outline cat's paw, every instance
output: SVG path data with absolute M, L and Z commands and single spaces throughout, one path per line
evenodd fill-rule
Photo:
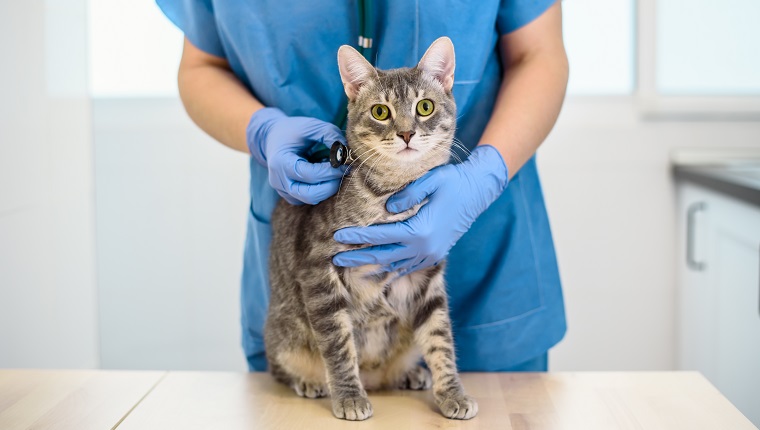
M 445 417 L 452 419 L 470 419 L 476 416 L 478 412 L 478 405 L 474 398 L 464 394 L 457 394 L 450 397 L 445 398 L 440 401 L 438 405 L 441 412 Z
M 348 397 L 333 399 L 332 405 L 334 415 L 338 418 L 354 421 L 358 421 L 367 419 L 372 416 L 373 412 L 372 406 L 367 397 L 355 396 L 353 397 Z
M 319 383 L 315 383 L 304 381 L 293 383 L 293 388 L 296 393 L 302 397 L 313 398 L 318 398 L 327 396 L 329 392 L 325 384 Z
M 406 374 L 401 381 L 398 388 L 402 389 L 419 390 L 426 390 L 431 388 L 432 384 L 432 380 L 430 371 L 421 365 L 417 365 Z

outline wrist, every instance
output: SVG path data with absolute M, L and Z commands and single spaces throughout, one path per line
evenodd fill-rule
M 509 181 L 509 174 L 507 165 L 501 154 L 497 148 L 489 144 L 479 144 L 472 152 L 468 160 L 472 160 L 476 167 L 476 170 L 488 177 L 493 179 L 495 185 L 498 190 L 499 194 L 505 189 Z
M 250 120 L 246 129 L 246 138 L 248 147 L 252 157 L 261 165 L 267 167 L 266 149 L 267 135 L 272 126 L 279 120 L 288 116 L 278 108 L 270 107 L 266 107 L 258 110 L 252 115 Z

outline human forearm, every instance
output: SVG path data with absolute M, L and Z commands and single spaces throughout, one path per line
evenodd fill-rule
M 246 127 L 253 113 L 263 106 L 245 87 L 230 70 L 226 60 L 206 54 L 186 40 L 178 76 L 179 93 L 186 110 L 193 121 L 203 130 L 217 140 L 230 148 L 243 152 L 249 153 L 246 136 Z
M 502 57 L 505 64 L 505 74 L 492 116 L 480 140 L 480 144 L 489 144 L 496 147 L 504 158 L 511 178 L 532 157 L 552 128 L 557 118 L 564 98 L 568 76 L 568 63 L 561 37 L 561 14 L 558 3 L 527 27 L 502 37 Z

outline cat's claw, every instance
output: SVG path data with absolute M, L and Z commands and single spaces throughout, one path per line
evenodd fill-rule
M 293 389 L 299 396 L 309 398 L 317 398 L 324 397 L 329 394 L 327 388 L 324 384 L 301 381 L 293 384 Z
M 398 388 L 402 389 L 419 390 L 426 390 L 431 388 L 432 382 L 431 374 L 429 370 L 422 366 L 418 365 L 407 373 L 401 381 Z
M 332 403 L 333 411 L 334 415 L 338 418 L 354 421 L 359 421 L 369 419 L 373 414 L 372 405 L 366 397 L 355 396 L 357 397 L 349 397 L 334 399 Z
M 444 416 L 451 419 L 470 419 L 476 416 L 478 412 L 478 404 L 471 396 L 460 394 L 443 399 L 438 406 Z

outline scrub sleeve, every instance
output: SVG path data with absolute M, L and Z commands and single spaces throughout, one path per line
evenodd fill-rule
M 207 53 L 224 59 L 225 55 L 219 35 L 215 19 L 214 10 L 211 0 L 157 0 L 156 3 L 164 13 L 177 27 L 183 31 L 185 36 L 194 46 Z
M 499 9 L 497 20 L 497 28 L 500 34 L 503 35 L 519 29 L 533 21 L 547 10 L 551 6 L 559 0 L 503 0 Z

